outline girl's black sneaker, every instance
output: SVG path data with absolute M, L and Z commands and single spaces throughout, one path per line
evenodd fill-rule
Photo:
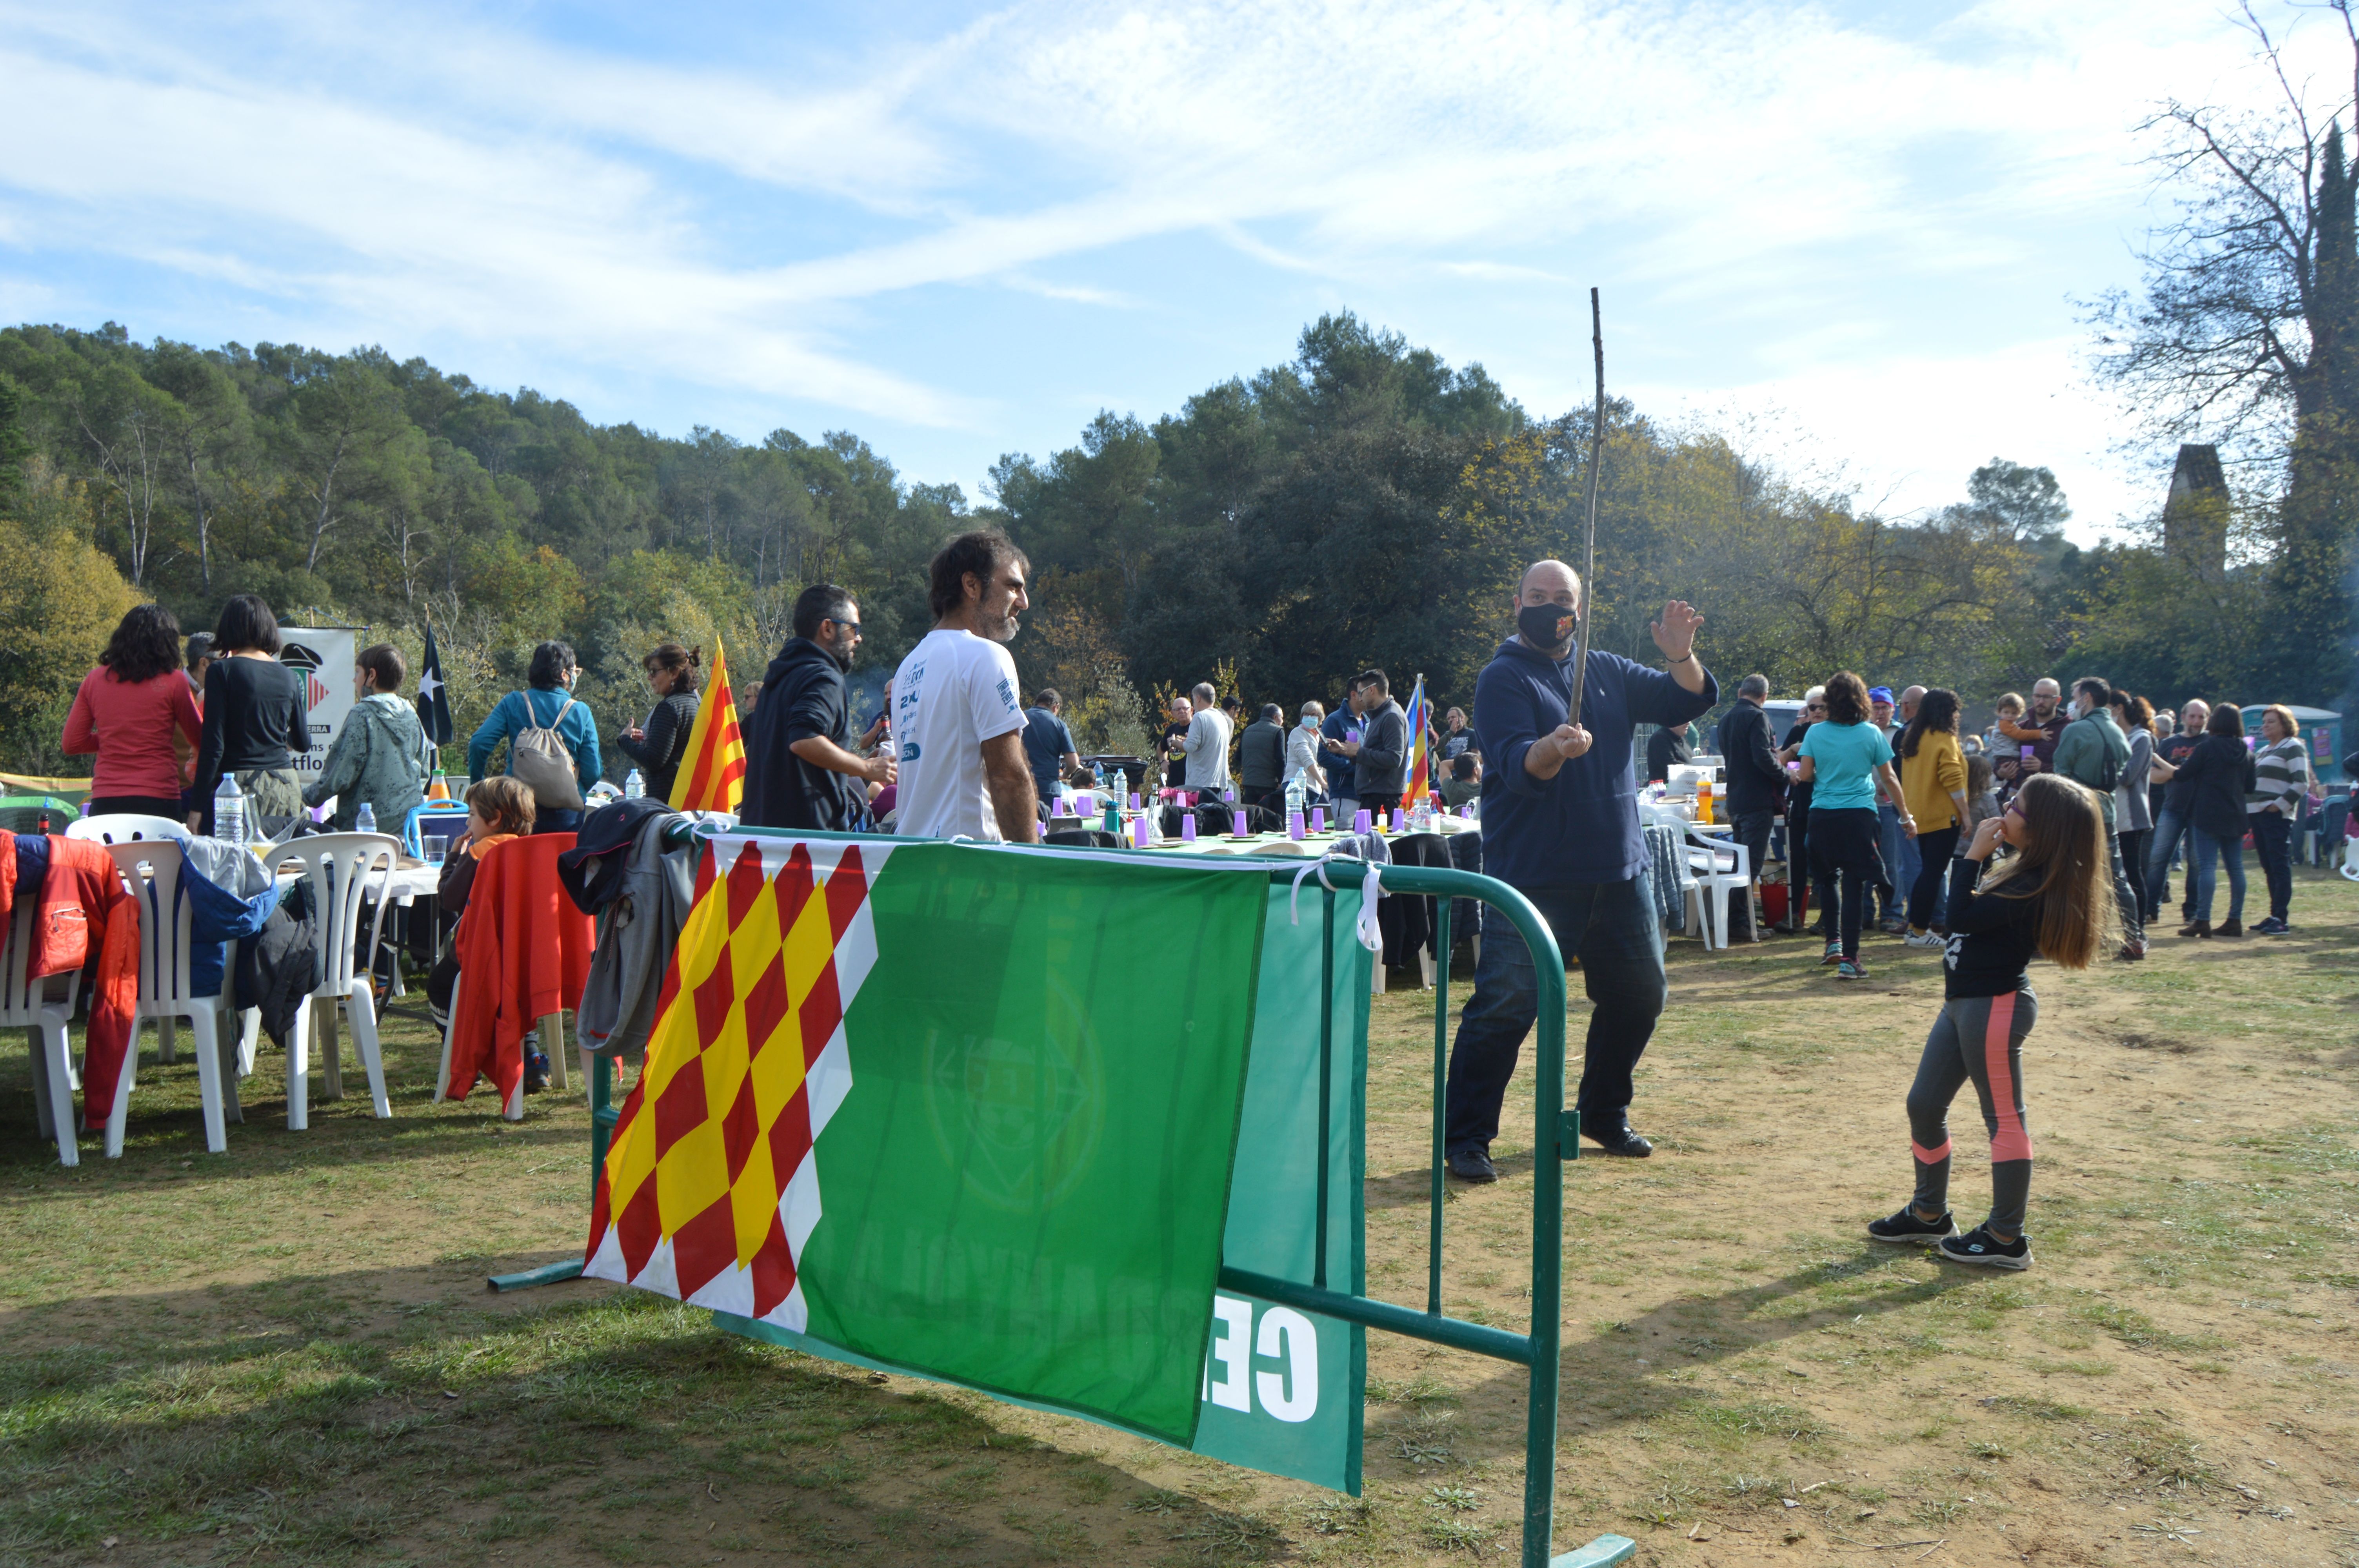
M 1935 1221 L 1925 1221 L 1917 1217 L 1912 1206 L 1906 1206 L 1891 1217 L 1870 1221 L 1866 1228 L 1870 1238 L 1882 1242 L 1906 1244 L 1935 1241 L 1955 1235 L 1953 1216 L 1946 1211 Z
M 1995 1238 L 1984 1225 L 1962 1236 L 1952 1237 L 1937 1243 L 1936 1249 L 1942 1257 L 1962 1263 L 2019 1271 L 2028 1268 L 2032 1260 L 2026 1237 L 2019 1237 L 2011 1243 L 2001 1243 Z

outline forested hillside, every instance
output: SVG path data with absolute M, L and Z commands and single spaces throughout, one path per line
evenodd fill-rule
M 1478 364 L 1455 367 L 1345 313 L 1310 325 L 1288 362 L 1209 388 L 1154 422 L 1103 413 L 1063 452 L 1003 458 L 980 504 L 951 485 L 909 484 L 856 434 L 775 431 L 751 443 L 703 427 L 669 438 L 629 424 L 601 427 L 539 391 L 500 392 L 373 347 L 341 355 L 288 345 L 136 343 L 122 327 L 0 330 L 0 548 L 13 564 L 0 592 L 0 752 L 17 769 L 68 772 L 54 745 L 66 701 L 125 605 L 152 596 L 198 629 L 233 592 L 360 625 L 414 651 L 433 623 L 463 727 L 517 680 L 536 640 L 563 636 L 582 654 L 585 696 L 609 732 L 643 705 L 636 660 L 655 641 L 727 642 L 741 695 L 785 635 L 786 607 L 803 584 L 829 578 L 861 596 L 872 685 L 926 629 L 923 564 L 946 535 L 982 521 L 1007 526 L 1034 558 L 1035 609 L 1014 650 L 1027 682 L 1064 688 L 1086 745 L 1136 741 L 1157 690 L 1225 672 L 1252 701 L 1334 700 L 1344 675 L 1373 663 L 1459 701 L 1508 624 L 1515 575 L 1534 556 L 1576 553 L 1589 416 L 1542 418 L 1518 406 Z M 1759 667 L 1787 692 L 1843 666 L 1982 694 L 2103 653 L 2136 686 L 2236 678 L 2240 622 L 2266 606 L 2178 606 L 2171 565 L 2147 550 L 2080 555 L 2055 531 L 2068 513 L 2046 471 L 1994 460 L 1958 506 L 1904 526 L 1785 481 L 1775 463 L 1712 434 L 1667 430 L 1622 404 L 1611 406 L 1598 545 L 1597 644 L 1647 657 L 1647 619 L 1675 593 L 1705 611 L 1710 660 L 1723 672 Z M 2212 620 L 2154 650 L 2156 603 Z

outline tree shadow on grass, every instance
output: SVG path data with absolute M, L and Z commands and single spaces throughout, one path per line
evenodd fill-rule
M 380 1121 L 372 1114 L 364 1076 L 346 1039 L 345 1094 L 335 1101 L 324 1098 L 321 1069 L 310 1072 L 310 1128 L 298 1132 L 288 1129 L 282 1055 L 266 1044 L 239 1090 L 243 1119 L 226 1126 L 227 1152 L 218 1156 L 206 1151 L 190 1042 L 184 1033 L 177 1064 L 160 1064 L 152 1034 L 144 1035 L 122 1156 L 106 1160 L 101 1133 L 86 1130 L 80 1136 L 80 1165 L 71 1171 L 59 1164 L 55 1141 L 39 1134 L 28 1058 L 0 1055 L 0 1170 L 13 1170 L 26 1184 L 0 1195 L 0 1204 L 105 1195 L 118 1182 L 141 1180 L 190 1162 L 207 1178 L 241 1180 L 366 1162 L 409 1160 L 463 1152 L 490 1137 L 533 1146 L 571 1144 L 582 1150 L 586 1179 L 588 1136 L 584 1092 L 577 1073 L 569 1090 L 528 1098 L 526 1121 L 502 1122 L 496 1091 L 479 1082 L 466 1099 L 437 1105 L 431 1097 L 436 1059 L 413 1042 L 397 1054 L 388 1041 L 385 1059 L 392 1118 Z
M 1283 1558 L 1288 1551 L 1272 1521 L 1140 1482 L 1115 1464 L 1067 1452 L 1010 1431 L 1038 1419 L 908 1379 L 887 1379 L 718 1332 L 705 1312 L 592 1281 L 494 1297 L 462 1261 L 431 1267 L 317 1274 L 243 1286 L 133 1294 L 0 1312 L 14 1354 L 0 1363 L 0 1403 L 12 1440 L 0 1453 L 0 1539 L 9 1552 L 82 1554 L 119 1541 L 109 1560 L 134 1563 L 378 1555 L 429 1561 L 478 1560 L 494 1541 L 510 1563 L 918 1561 L 994 1564 L 1081 1554 L 1128 1562 L 1210 1541 L 1236 1548 L 1223 1562 Z M 1102 1449 L 1108 1434 L 1078 1423 L 1057 1433 Z

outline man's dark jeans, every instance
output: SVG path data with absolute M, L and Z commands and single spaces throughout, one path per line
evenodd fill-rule
M 1764 810 L 1733 814 L 1731 820 L 1733 840 L 1747 849 L 1748 874 L 1756 883 L 1767 860 L 1775 811 Z M 1731 940 L 1754 940 L 1756 935 L 1753 889 L 1749 887 L 1731 891 L 1728 895 L 1728 919 L 1723 928 Z
M 1667 993 L 1661 927 L 1647 884 L 1634 878 L 1624 882 L 1521 889 L 1548 924 L 1565 959 L 1579 957 L 1585 990 L 1593 1004 L 1577 1101 L 1583 1127 L 1599 1131 L 1624 1124 L 1632 1095 L 1632 1075 L 1663 1008 Z M 1524 1041 L 1537 1021 L 1537 972 L 1527 946 L 1516 928 L 1495 912 L 1486 911 L 1473 995 L 1463 1009 L 1448 1070 L 1446 1152 L 1485 1148 L 1497 1134 L 1501 1106 Z

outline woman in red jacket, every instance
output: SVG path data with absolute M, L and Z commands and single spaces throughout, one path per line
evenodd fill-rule
M 174 746 L 175 730 L 193 746 L 201 736 L 201 715 L 181 666 L 179 629 L 174 615 L 158 604 L 135 606 L 120 622 L 99 664 L 82 682 L 64 726 L 61 745 L 67 755 L 96 754 L 89 806 L 91 816 L 130 812 L 179 820 L 182 815 L 180 766 Z

